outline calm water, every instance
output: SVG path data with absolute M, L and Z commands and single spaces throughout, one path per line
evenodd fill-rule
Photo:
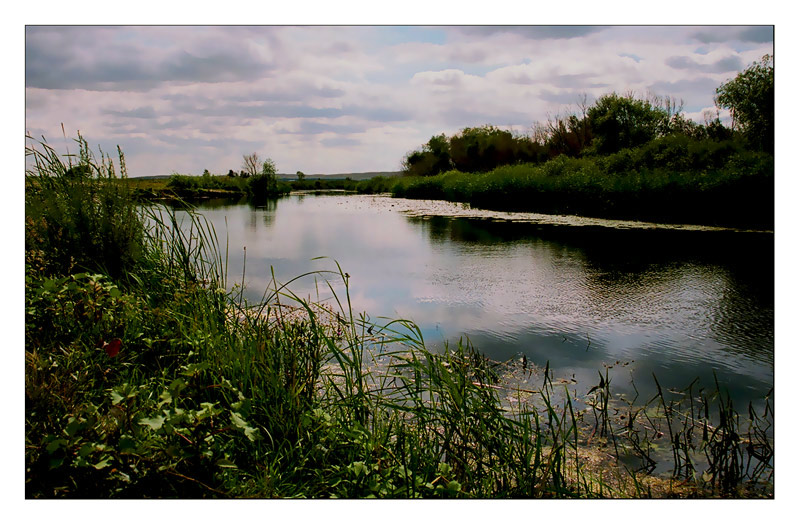
M 208 201 L 200 209 L 215 225 L 223 246 L 228 232 L 230 283 L 240 281 L 246 247 L 246 296 L 257 302 L 274 276 L 281 283 L 312 270 L 336 270 L 335 259 L 350 276 L 350 293 L 354 310 L 378 317 L 411 319 L 420 326 L 430 348 L 466 337 L 487 356 L 500 360 L 526 355 L 529 362 L 544 366 L 548 361 L 557 376 L 578 379 L 576 390 L 597 382 L 597 371 L 612 364 L 612 385 L 624 391 L 632 379 L 640 391 L 647 392 L 654 372 L 663 386 L 681 388 L 697 377 L 701 386 L 712 387 L 715 375 L 740 403 L 762 398 L 773 385 L 774 279 L 773 235 L 756 232 L 665 230 L 620 223 L 494 213 L 487 217 L 459 205 L 355 195 L 292 195 L 261 207 Z M 306 278 L 292 284 L 291 290 L 301 296 L 328 300 L 330 292 Z

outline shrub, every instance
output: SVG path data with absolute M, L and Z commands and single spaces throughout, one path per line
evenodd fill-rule
M 201 187 L 201 181 L 196 177 L 176 174 L 172 174 L 168 180 L 167 187 L 173 190 L 181 192 L 188 191 L 195 191 Z

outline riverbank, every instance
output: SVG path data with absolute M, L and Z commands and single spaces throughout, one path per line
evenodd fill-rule
M 707 225 L 657 222 L 589 217 L 578 215 L 535 213 L 537 212 L 503 211 L 473 207 L 468 204 L 438 199 L 415 199 L 396 197 L 389 192 L 378 194 L 367 194 L 376 199 L 386 198 L 386 205 L 408 217 L 445 217 L 475 219 L 547 226 L 562 226 L 578 228 L 597 228 L 608 229 L 713 232 L 732 232 L 770 234 L 775 233 L 771 230 Z M 344 190 L 328 190 L 320 194 L 334 194 L 334 192 Z M 305 192 L 292 192 L 301 196 Z
M 144 201 L 173 200 L 179 199 L 190 200 L 199 200 L 217 198 L 245 198 L 251 195 L 246 178 L 216 175 L 198 176 L 177 175 L 169 178 L 127 178 L 127 183 L 134 193 L 135 198 Z M 285 195 L 291 191 L 357 191 L 359 181 L 348 179 L 316 179 L 306 180 L 278 181 L 275 191 L 269 197 L 275 197 Z
M 414 199 L 435 199 L 468 204 L 473 208 L 507 212 L 523 212 L 657 223 L 696 225 L 770 231 L 774 229 L 774 160 L 771 155 L 738 149 L 730 144 L 718 145 L 718 151 L 692 150 L 693 143 L 671 138 L 658 140 L 643 147 L 604 156 L 577 158 L 561 156 L 543 163 L 501 166 L 485 173 L 466 173 L 455 170 L 430 176 L 375 177 L 359 181 L 347 179 L 333 180 L 280 181 L 269 196 L 276 197 L 292 191 L 346 190 L 366 194 L 389 193 L 393 196 Z M 248 197 L 251 192 L 246 178 L 225 176 L 192 176 L 174 175 L 168 179 L 127 179 L 136 197 L 142 200 L 201 199 L 224 197 Z
M 681 171 L 673 168 L 643 165 L 622 172 L 616 168 L 617 162 L 612 158 L 570 158 L 563 156 L 542 164 L 526 164 L 500 167 L 485 173 L 463 173 L 455 170 L 433 176 L 370 180 L 358 183 L 357 190 L 364 193 L 388 192 L 397 197 L 420 199 L 438 199 L 469 204 L 473 207 L 501 211 L 518 211 L 664 223 L 691 224 L 765 230 L 774 229 L 774 169 L 772 157 L 762 154 L 743 154 L 732 157 L 715 169 Z
M 191 209 L 181 221 L 169 207 L 137 205 L 126 179 L 68 176 L 58 157 L 44 157 L 26 187 L 26 387 L 26 496 L 31 498 L 246 497 L 586 497 L 771 496 L 770 410 L 748 416 L 746 433 L 735 427 L 724 395 L 697 402 L 695 396 L 656 398 L 649 407 L 622 404 L 613 396 L 607 375 L 581 399 L 567 398 L 546 364 L 489 361 L 467 343 L 438 352 L 428 351 L 416 325 L 402 320 L 371 322 L 351 309 L 348 274 L 340 268 L 316 274 L 333 295 L 325 312 L 275 283 L 257 304 L 248 304 L 240 290 L 226 282 L 227 264 L 212 226 Z M 657 446 L 674 452 L 671 477 L 649 477 Z M 521 390 L 514 378 L 525 375 L 532 384 Z
M 135 198 L 142 201 L 165 200 L 198 200 L 216 198 L 236 198 L 253 197 L 253 190 L 248 182 L 247 178 L 216 175 L 188 176 L 176 174 L 168 178 L 128 178 L 125 182 Z M 292 188 L 285 182 L 276 182 L 273 188 L 268 191 L 260 193 L 259 198 L 272 198 L 287 194 Z

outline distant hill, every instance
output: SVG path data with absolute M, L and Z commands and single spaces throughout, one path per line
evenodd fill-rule
M 333 180 L 349 178 L 356 181 L 365 180 L 378 176 L 390 177 L 399 176 L 403 173 L 399 171 L 393 172 L 371 172 L 351 173 L 329 174 L 305 174 L 306 180 L 322 179 L 327 180 Z M 135 176 L 130 178 L 146 180 L 147 179 L 167 179 L 172 175 L 150 175 L 148 176 Z M 280 173 L 276 176 L 281 180 L 297 180 L 296 174 L 284 174 Z
M 163 179 L 167 179 L 172 175 L 151 175 L 147 176 L 132 176 L 129 178 L 133 178 L 143 180 Z
M 400 176 L 403 172 L 398 171 L 394 172 L 372 172 L 350 173 L 328 174 L 305 174 L 305 179 L 308 180 L 318 179 L 333 180 L 350 178 L 357 181 L 370 179 L 377 176 L 391 177 Z M 297 180 L 296 174 L 278 174 L 278 178 L 282 180 Z

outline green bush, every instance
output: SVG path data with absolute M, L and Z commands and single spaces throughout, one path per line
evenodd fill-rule
M 167 185 L 168 188 L 178 191 L 193 191 L 199 189 L 201 186 L 201 181 L 196 177 L 176 174 L 172 174 L 168 180 Z

